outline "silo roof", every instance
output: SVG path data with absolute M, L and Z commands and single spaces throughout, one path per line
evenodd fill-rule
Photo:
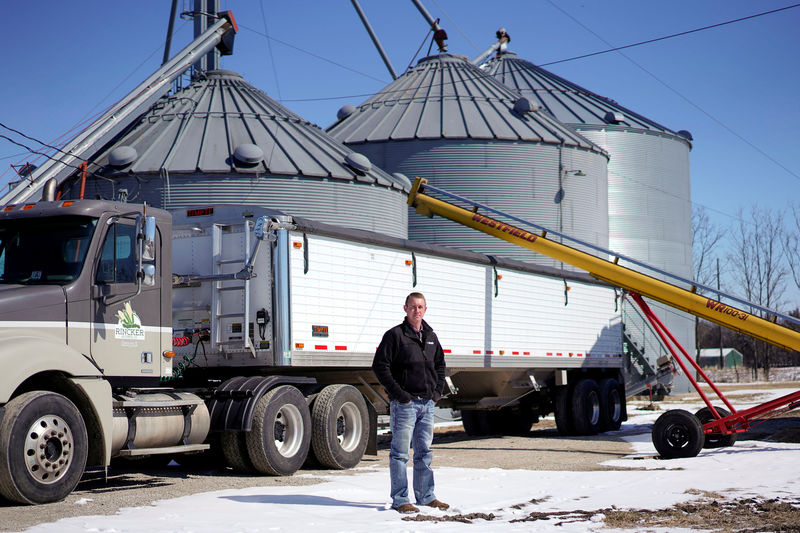
M 525 112 L 523 107 L 514 108 L 520 96 L 470 63 L 466 57 L 450 54 L 439 54 L 421 59 L 418 64 L 326 129 L 332 136 L 348 145 L 369 142 L 434 139 L 484 139 L 537 142 L 575 146 L 603 153 L 603 150 L 571 128 L 538 111 Z
M 136 156 L 132 163 L 121 171 L 136 173 L 160 173 L 164 169 L 170 173 L 237 174 L 269 174 L 316 178 L 330 178 L 365 182 L 408 191 L 407 180 L 396 178 L 374 166 L 364 157 L 338 142 L 315 125 L 303 119 L 248 83 L 236 72 L 216 70 L 204 73 L 185 88 L 156 102 L 139 120 L 117 138 L 94 162 L 102 166 L 110 165 L 121 147 L 135 149 Z
M 505 52 L 496 56 L 486 63 L 481 68 L 506 86 L 515 90 L 519 95 L 528 97 L 540 105 L 551 115 L 566 124 L 618 125 L 675 134 L 672 130 L 622 106 L 612 99 L 598 95 L 547 70 L 519 57 L 513 52 Z

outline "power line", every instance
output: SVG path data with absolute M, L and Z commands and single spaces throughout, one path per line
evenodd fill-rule
M 540 66 L 546 66 L 585 58 L 617 51 L 682 36 L 739 22 L 764 16 L 795 8 L 800 7 L 800 4 L 793 5 L 784 7 L 719 23 L 672 34 L 647 40 L 599 51 L 541 64 Z M 586 27 L 553 2 L 552 0 L 547 0 L 551 5 L 588 30 Z M 606 44 L 610 43 L 601 38 Z M 591 32 L 596 36 L 595 32 Z

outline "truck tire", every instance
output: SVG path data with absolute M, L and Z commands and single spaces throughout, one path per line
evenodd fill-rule
M 553 408 L 557 429 L 560 435 L 565 436 L 575 435 L 571 405 L 571 387 L 567 385 L 555 387 L 553 399 Z
M 60 501 L 72 492 L 80 480 L 87 462 L 88 438 L 85 424 L 79 411 L 69 399 L 59 394 L 45 391 L 31 391 L 12 399 L 6 406 L 5 414 L 0 425 L 0 494 L 10 501 L 25 504 L 40 504 Z
M 490 411 L 486 413 L 489 420 L 489 426 L 493 434 L 499 434 L 507 436 L 524 436 L 529 434 L 532 426 L 536 419 L 533 410 L 526 406 L 508 407 L 502 408 L 496 411 Z
M 461 409 L 461 418 L 465 433 L 469 436 L 485 436 L 491 434 L 491 430 L 490 423 L 487 411 L 483 410 L 469 409 Z
M 577 382 L 573 391 L 571 400 L 572 414 L 572 420 L 575 431 L 578 435 L 592 435 L 600 432 L 601 411 L 600 390 L 598 384 L 592 379 L 582 379 Z
M 366 403 L 361 393 L 354 386 L 339 384 L 325 387 L 317 396 L 312 407 L 312 446 L 314 455 L 322 466 L 340 470 L 354 467 L 361 461 L 369 439 L 369 416 Z
M 302 466 L 309 452 L 311 437 L 311 420 L 308 407 L 304 396 L 297 388 L 290 385 L 282 385 L 269 391 L 257 402 L 253 416 L 252 430 L 245 433 L 245 441 L 249 457 L 257 471 L 264 474 L 282 476 L 291 475 Z
M 622 386 L 616 379 L 612 378 L 602 379 L 599 385 L 601 410 L 600 431 L 615 431 L 620 428 L 625 414 L 625 398 Z
M 732 446 L 737 441 L 737 433 L 732 433 L 727 435 L 715 434 L 704 434 L 705 439 L 702 447 L 708 449 Z M 703 407 L 694 414 L 703 425 L 716 419 L 708 407 Z M 718 406 L 714 406 L 718 414 L 723 418 L 731 415 L 731 413 L 725 409 Z
M 244 474 L 250 474 L 257 473 L 249 456 L 245 439 L 245 433 L 236 431 L 225 431 L 220 436 L 220 442 L 222 453 L 226 463 L 236 472 Z
M 667 411 L 659 417 L 653 425 L 652 434 L 652 440 L 656 449 L 662 458 L 667 459 L 695 457 L 703 447 L 704 437 L 702 426 L 698 418 L 685 410 L 676 409 Z

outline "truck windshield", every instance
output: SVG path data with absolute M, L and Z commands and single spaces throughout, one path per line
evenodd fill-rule
M 77 278 L 81 271 L 97 220 L 93 218 L 80 216 L 56 216 L 58 217 L 11 219 L 0 222 L 0 284 L 68 284 Z

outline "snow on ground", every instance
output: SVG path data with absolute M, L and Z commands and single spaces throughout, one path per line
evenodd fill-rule
M 730 498 L 788 498 L 800 493 L 800 444 L 742 440 L 729 448 L 703 450 L 698 457 L 668 461 L 656 459 L 650 436 L 650 425 L 663 411 L 638 411 L 637 403 L 629 405 L 629 420 L 616 434 L 633 444 L 635 454 L 603 464 L 631 470 L 586 472 L 448 468 L 436 468 L 437 496 L 453 506 L 449 513 L 422 508 L 425 515 L 439 516 L 474 513 L 494 513 L 494 520 L 473 519 L 471 523 L 410 521 L 389 508 L 387 468 L 357 470 L 351 475 L 320 476 L 321 484 L 306 486 L 280 486 L 218 491 L 156 502 L 148 507 L 123 509 L 115 516 L 83 516 L 31 527 L 27 532 L 168 533 L 352 532 L 455 531 L 551 531 L 566 532 L 605 531 L 601 513 L 568 523 L 556 518 L 531 522 L 511 522 L 536 511 L 601 510 L 615 506 L 621 509 L 657 509 L 703 497 L 701 491 L 712 491 Z M 777 393 L 741 390 L 728 394 L 738 410 L 787 393 L 787 388 Z M 703 404 L 695 402 L 678 404 L 669 400 L 665 408 L 683 408 L 693 412 Z M 737 403 L 737 397 L 748 397 L 748 404 Z

